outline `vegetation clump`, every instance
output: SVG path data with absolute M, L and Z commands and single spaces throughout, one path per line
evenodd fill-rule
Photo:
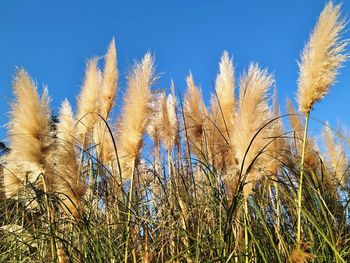
M 67 98 L 61 105 L 57 119 L 53 117 L 47 88 L 39 95 L 35 82 L 24 69 L 17 69 L 13 82 L 14 99 L 11 104 L 8 127 L 8 146 L 0 145 L 0 262 L 313 262 L 350 262 L 350 231 L 349 208 L 350 199 L 349 162 L 343 145 L 350 140 L 324 122 L 323 139 L 324 147 L 317 147 L 318 141 L 307 133 L 314 104 L 327 94 L 334 83 L 339 68 L 347 58 L 346 48 L 349 41 L 341 38 L 346 22 L 340 16 L 341 6 L 329 2 L 325 7 L 301 55 L 299 78 L 296 98 L 300 114 L 295 110 L 292 101 L 287 102 L 288 115 L 280 115 L 274 76 L 253 62 L 237 81 L 233 61 L 226 50 L 222 55 L 209 107 L 204 103 L 201 88 L 196 85 L 192 73 L 187 76 L 187 90 L 183 97 L 176 95 L 174 82 L 170 83 L 170 93 L 163 89 L 155 89 L 158 77 L 153 56 L 149 53 L 134 65 L 127 76 L 127 84 L 122 105 L 117 99 L 119 74 L 115 41 L 112 40 L 104 57 L 104 69 L 100 69 L 98 57 L 87 62 L 84 80 L 77 101 L 77 111 L 73 110 Z M 115 105 L 122 109 L 115 121 L 110 117 Z

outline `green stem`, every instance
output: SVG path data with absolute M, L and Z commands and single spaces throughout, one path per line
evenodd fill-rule
M 41 174 L 42 178 L 43 185 L 45 196 L 45 200 L 47 211 L 48 217 L 48 221 L 50 233 L 50 242 L 52 258 L 52 262 L 55 262 L 57 258 L 57 252 L 56 248 L 55 235 L 53 227 L 54 221 L 53 215 L 53 211 L 51 209 L 48 197 L 48 191 L 44 174 Z
M 249 244 L 247 224 L 248 207 L 248 203 L 247 196 L 244 201 L 244 225 L 245 243 L 245 263 L 249 263 Z
M 300 176 L 300 180 L 298 192 L 298 200 L 297 211 L 298 215 L 297 222 L 297 243 L 298 247 L 301 241 L 301 217 L 302 189 L 303 183 L 304 167 L 305 153 L 306 147 L 307 133 L 308 129 L 310 112 L 309 111 L 306 115 L 305 127 L 304 132 L 303 141 L 302 152 L 301 161 Z
M 135 160 L 132 161 L 131 174 L 131 180 L 129 192 L 128 201 L 128 211 L 126 225 L 126 231 L 127 235 L 126 240 L 126 245 L 125 249 L 124 262 L 127 263 L 128 261 L 129 240 L 130 238 L 130 226 L 131 212 L 132 194 L 133 190 L 134 172 L 135 164 Z

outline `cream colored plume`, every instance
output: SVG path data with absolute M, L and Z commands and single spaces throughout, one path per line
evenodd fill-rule
M 187 84 L 187 90 L 184 99 L 184 114 L 188 137 L 191 147 L 193 153 L 197 155 L 197 157 L 202 158 L 207 149 L 205 149 L 205 131 L 207 124 L 207 117 L 208 115 L 207 110 L 203 101 L 201 89 L 195 86 L 193 78 L 191 72 L 186 80 Z
M 339 185 L 345 186 L 348 178 L 349 172 L 349 164 L 348 159 L 345 153 L 343 145 L 339 142 L 337 144 L 334 135 L 329 126 L 325 126 L 323 133 L 326 151 L 327 155 L 327 159 L 331 173 L 331 174 L 326 173 L 326 179 L 329 184 L 333 186 Z
M 150 112 L 150 108 L 151 92 L 150 88 L 155 78 L 154 73 L 153 58 L 150 53 L 147 53 L 141 62 L 136 64 L 128 76 L 128 87 L 124 97 L 124 105 L 122 115 L 118 125 L 118 134 L 117 138 L 118 142 L 118 152 L 120 160 L 124 170 L 127 170 L 131 168 L 132 163 L 138 159 L 143 142 L 143 136 L 147 126 L 148 116 Z M 130 176 L 129 171 L 125 175 Z
M 100 94 L 99 99 L 99 107 L 100 113 L 104 120 L 100 119 L 100 116 L 94 126 L 93 138 L 100 161 L 105 164 L 109 163 L 115 159 L 115 153 L 112 140 L 111 135 L 108 130 L 104 121 L 107 121 L 110 113 L 114 105 L 117 91 L 119 74 L 118 74 L 115 43 L 114 38 L 110 44 L 106 55 L 105 56 L 105 64 L 102 81 Z
M 46 88 L 41 99 L 40 99 L 34 82 L 25 70 L 19 69 L 16 73 L 13 83 L 13 90 L 15 97 L 15 101 L 11 104 L 10 120 L 8 127 L 8 133 L 9 147 L 12 149 L 5 159 L 4 179 L 5 193 L 7 197 L 11 197 L 15 196 L 27 180 L 32 183 L 36 181 L 41 173 L 45 173 L 45 167 L 47 164 L 49 156 L 54 146 L 51 130 L 49 99 Z
M 67 143 L 68 144 L 74 145 L 76 142 L 76 137 L 75 139 L 76 131 L 76 121 L 73 115 L 73 112 L 70 104 L 68 100 L 66 99 L 65 99 L 61 106 L 59 114 L 59 122 L 57 125 L 57 137 L 59 141 L 58 143 L 61 144 Z
M 159 146 L 160 142 L 160 135 L 162 116 L 162 101 L 165 97 L 165 93 L 162 91 L 160 92 L 156 91 L 152 93 L 152 95 L 150 105 L 150 111 L 147 125 L 146 130 L 149 135 L 153 141 L 153 142 Z
M 227 51 L 224 51 L 219 66 L 219 72 L 216 79 L 215 88 L 217 96 L 221 109 L 220 109 L 217 100 L 216 103 L 212 109 L 213 114 L 218 118 L 217 122 L 218 128 L 224 133 L 222 134 L 227 134 L 227 129 L 231 128 L 232 118 L 234 110 L 235 104 L 234 90 L 235 86 L 234 79 L 234 71 L 232 59 L 230 59 Z M 224 125 L 226 121 L 226 126 Z
M 232 158 L 228 157 L 233 155 L 230 144 L 230 134 L 232 134 L 233 124 L 233 115 L 235 106 L 234 87 L 235 89 L 234 76 L 234 71 L 232 59 L 230 59 L 227 51 L 224 51 L 219 66 L 219 72 L 217 76 L 215 86 L 216 96 L 212 96 L 211 103 L 211 119 L 212 121 L 210 131 L 211 137 L 210 141 L 213 155 L 212 157 L 214 162 L 218 168 L 223 168 L 229 165 Z
M 98 156 L 99 157 L 99 161 L 104 164 L 107 164 L 111 162 L 116 159 L 116 157 L 113 142 L 111 136 L 111 135 L 104 121 L 101 120 L 96 123 L 95 124 L 93 132 L 93 138 Z
M 280 113 L 278 104 L 277 95 L 277 88 L 275 88 L 273 96 L 273 119 L 275 119 L 271 124 L 271 138 L 272 142 L 268 146 L 266 154 L 270 157 L 267 163 L 267 170 L 272 176 L 276 175 L 278 170 L 285 158 L 286 142 L 284 138 L 284 133 L 285 133 L 283 125 L 280 117 Z
M 171 84 L 172 94 L 170 94 L 166 97 L 162 97 L 161 106 L 162 111 L 161 120 L 161 125 L 160 134 L 166 149 L 169 151 L 177 144 L 178 138 L 178 127 L 177 104 L 177 100 L 174 91 L 174 84 L 172 81 Z
M 269 125 L 265 127 L 257 134 L 259 129 L 270 121 L 272 116 L 268 103 L 268 93 L 274 82 L 273 76 L 268 74 L 267 70 L 261 70 L 256 63 L 249 66 L 248 72 L 240 79 L 239 88 L 240 93 L 239 96 L 238 107 L 234 121 L 235 128 L 232 135 L 231 139 L 236 155 L 238 162 L 238 169 L 242 169 L 241 171 L 242 175 L 247 175 L 246 181 L 247 183 L 244 188 L 244 194 L 249 195 L 254 184 L 264 176 L 263 170 L 267 157 L 264 153 L 260 154 L 263 149 L 271 140 L 271 126 Z M 257 135 L 248 151 L 248 147 L 256 134 Z M 251 171 L 248 171 L 249 166 L 254 162 Z M 259 157 L 254 161 L 254 160 L 259 154 Z M 244 155 L 246 157 L 243 164 Z
M 106 55 L 105 56 L 105 66 L 104 68 L 102 82 L 100 98 L 100 112 L 103 118 L 107 119 L 112 108 L 113 108 L 116 95 L 117 91 L 117 86 L 119 75 L 117 67 L 116 48 L 114 38 L 110 44 Z
M 92 58 L 94 59 L 89 60 L 86 67 L 85 77 L 83 85 L 81 89 L 80 94 L 77 101 L 77 119 L 78 123 L 77 128 L 77 132 L 82 140 L 83 136 L 92 129 L 99 115 L 95 114 L 100 112 L 99 105 L 99 101 L 101 82 L 101 73 L 97 66 L 97 58 Z
M 79 215 L 80 199 L 85 191 L 85 183 L 79 180 L 79 167 L 75 144 L 76 140 L 75 136 L 77 127 L 70 104 L 66 99 L 61 106 L 59 116 L 59 122 L 57 125 L 57 150 L 53 155 L 53 159 L 55 164 L 51 171 L 51 176 L 48 183 L 52 191 L 61 194 L 61 198 L 63 202 L 62 207 L 68 212 L 76 217 Z
M 300 71 L 298 86 L 297 98 L 300 112 L 305 114 L 312 110 L 314 103 L 323 98 L 329 91 L 332 84 L 334 84 L 338 69 L 348 56 L 343 53 L 348 43 L 347 41 L 342 41 L 340 38 L 345 25 L 345 21 L 340 16 L 341 5 L 335 5 L 331 2 L 329 2 L 321 13 L 317 23 L 310 37 L 309 41 L 305 47 L 301 56 L 301 61 L 299 65 Z

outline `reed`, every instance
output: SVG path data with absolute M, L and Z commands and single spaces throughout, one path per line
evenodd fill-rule
M 323 98 L 329 91 L 332 84 L 334 84 L 338 69 L 342 64 L 346 60 L 347 56 L 344 51 L 349 41 L 341 39 L 341 35 L 345 25 L 345 21 L 341 18 L 340 13 L 341 6 L 329 2 L 321 13 L 317 23 L 311 35 L 309 40 L 304 49 L 301 57 L 301 61 L 299 65 L 300 71 L 298 82 L 298 87 L 297 98 L 300 112 L 304 114 L 306 118 L 304 130 L 300 175 L 298 194 L 298 206 L 297 204 L 298 216 L 297 235 L 296 242 L 298 245 L 301 241 L 301 214 L 302 192 L 304 169 L 305 150 L 306 148 L 308 128 L 310 113 L 315 103 Z

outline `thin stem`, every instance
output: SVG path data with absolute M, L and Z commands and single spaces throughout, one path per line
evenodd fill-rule
M 53 212 L 51 209 L 48 197 L 48 192 L 44 174 L 41 174 L 43 185 L 45 196 L 45 200 L 47 211 L 48 221 L 50 233 L 50 241 L 52 258 L 52 262 L 55 262 L 57 257 L 57 255 L 54 229 L 53 230 L 54 219 Z
M 304 168 L 305 153 L 306 147 L 307 133 L 308 129 L 310 112 L 309 111 L 306 115 L 305 127 L 304 132 L 303 141 L 302 152 L 301 161 L 300 176 L 300 180 L 298 192 L 298 196 L 297 215 L 298 216 L 297 221 L 297 244 L 299 247 L 301 240 L 301 215 L 302 189 L 303 182 Z
M 127 235 L 126 240 L 126 245 L 125 249 L 124 262 L 127 263 L 128 261 L 128 252 L 129 246 L 130 232 L 130 228 L 131 210 L 132 197 L 133 189 L 134 174 L 135 162 L 135 158 L 132 162 L 131 173 L 131 179 L 129 192 L 128 201 L 128 211 L 126 225 L 126 231 Z
M 249 242 L 247 224 L 248 207 L 248 203 L 247 196 L 244 200 L 244 226 L 245 244 L 245 263 L 249 263 Z

